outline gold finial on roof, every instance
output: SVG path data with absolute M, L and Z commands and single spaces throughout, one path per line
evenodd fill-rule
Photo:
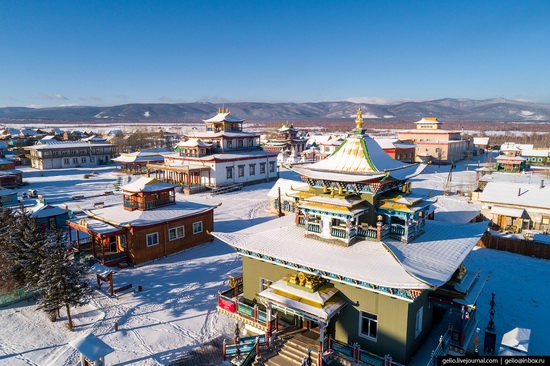
M 357 114 L 357 117 L 355 121 L 356 125 L 356 129 L 362 129 L 363 125 L 362 111 L 361 106 L 359 106 Z

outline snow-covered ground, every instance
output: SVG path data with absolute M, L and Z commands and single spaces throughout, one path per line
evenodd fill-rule
M 240 271 L 241 261 L 232 249 L 218 240 L 209 243 L 138 267 L 119 270 L 115 277 L 115 284 L 130 283 L 143 286 L 143 291 L 113 299 L 96 290 L 91 303 L 85 307 L 73 309 L 76 328 L 74 332 L 66 330 L 63 311 L 61 321 L 51 323 L 42 311 L 37 311 L 34 302 L 24 302 L 0 309 L 0 365 L 77 365 L 77 355 L 67 342 L 91 331 L 116 350 L 105 358 L 108 364 L 125 365 L 148 365 L 167 364 L 195 347 L 222 334 L 232 334 L 235 322 L 215 312 L 217 291 L 227 287 L 227 276 Z M 471 268 L 482 268 L 484 274 L 491 276 L 478 304 L 481 329 L 487 324 L 490 294 L 495 291 L 497 304 L 495 319 L 499 336 L 515 327 L 523 327 L 532 329 L 530 354 L 550 354 L 550 342 L 545 334 L 550 325 L 550 262 L 493 250 L 476 248 L 466 259 L 466 265 Z M 24 167 L 24 177 L 31 185 L 20 189 L 34 188 L 51 202 L 65 203 L 74 211 L 93 206 L 94 202 L 116 203 L 120 201 L 120 193 L 74 201 L 70 197 L 79 195 L 90 196 L 113 190 L 115 181 L 120 175 L 125 182 L 136 178 L 118 174 L 113 168 L 93 169 L 98 173 L 90 178 L 83 178 L 92 169 L 77 169 L 66 171 L 39 171 Z M 267 193 L 273 182 L 246 187 L 242 191 L 216 196 L 202 194 L 191 196 L 178 195 L 176 199 L 222 205 L 215 210 L 215 230 L 224 232 L 239 230 L 274 218 L 267 210 Z M 448 176 L 449 166 L 432 165 L 427 168 L 426 173 L 413 180 L 413 193 L 437 196 L 436 220 L 463 222 L 479 207 L 458 195 L 442 196 L 443 187 Z M 462 190 L 473 183 L 477 161 L 466 168 L 467 162 L 459 163 L 452 178 L 453 191 Z M 281 178 L 298 179 L 293 173 L 282 171 Z M 116 321 L 120 327 L 117 333 L 113 328 Z

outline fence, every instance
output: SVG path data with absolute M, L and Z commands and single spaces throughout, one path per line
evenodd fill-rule
M 34 296 L 36 292 L 23 288 L 22 288 L 6 293 L 0 295 L 0 307 L 4 307 L 18 302 L 24 300 L 28 299 Z
M 484 248 L 488 248 L 503 251 L 544 259 L 550 259 L 550 245 L 519 239 L 514 239 L 492 235 L 488 233 L 485 233 L 477 245 Z

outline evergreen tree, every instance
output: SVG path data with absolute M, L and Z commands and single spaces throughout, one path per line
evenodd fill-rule
M 18 216 L 17 215 L 8 247 L 9 253 L 9 258 L 13 261 L 12 274 L 14 280 L 21 285 L 30 288 L 35 288 L 35 275 L 38 271 L 43 258 L 43 250 L 49 240 L 46 232 L 37 222 L 34 218 L 33 219 L 22 205 Z
M 12 271 L 14 271 L 15 263 L 12 258 L 12 250 L 11 241 L 13 236 L 14 224 L 14 216 L 11 209 L 4 207 L 0 207 L 0 278 L 4 279 L 0 283 L 0 290 L 5 291 L 12 291 L 22 286 L 12 277 Z
M 66 307 L 69 329 L 72 330 L 73 326 L 70 310 L 70 306 L 81 306 L 87 304 L 92 290 L 89 285 L 88 281 L 84 278 L 86 267 L 74 260 L 73 254 L 65 244 L 62 232 L 58 230 L 51 238 L 50 243 L 45 246 L 43 253 L 43 260 L 40 264 L 39 270 L 35 276 L 37 286 L 41 295 L 40 304 L 39 308 L 43 308 L 46 312 L 50 313 L 56 311 L 63 306 Z

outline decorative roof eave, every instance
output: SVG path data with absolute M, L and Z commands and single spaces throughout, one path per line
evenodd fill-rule
M 297 269 L 303 272 L 321 277 L 330 280 L 344 284 L 359 287 L 370 291 L 388 296 L 391 296 L 411 303 L 421 295 L 422 291 L 431 288 L 426 285 L 426 288 L 415 289 L 396 288 L 381 286 L 363 281 L 357 280 L 330 272 L 322 271 L 296 263 L 276 258 L 248 250 L 232 246 L 240 255 L 259 260 L 292 269 Z

